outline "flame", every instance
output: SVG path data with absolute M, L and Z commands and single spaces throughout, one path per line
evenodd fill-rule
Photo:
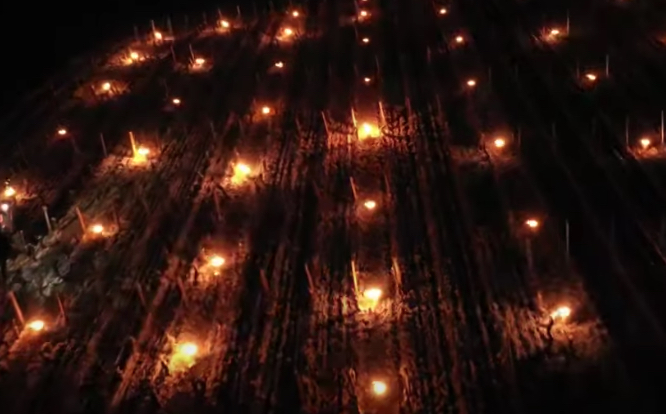
M 372 390 L 375 395 L 380 396 L 384 395 L 387 391 L 387 386 L 385 382 L 381 381 L 372 381 L 371 386 L 372 384 Z
M 297 11 L 293 11 L 292 14 L 293 17 L 299 17 L 299 12 Z
M 229 28 L 230 26 L 229 22 L 225 20 L 222 20 L 220 23 L 221 27 L 225 28 Z
M 476 80 L 472 79 L 469 79 L 466 83 L 468 87 L 472 88 L 476 86 L 477 83 Z
M 68 131 L 64 128 L 60 128 L 59 130 L 58 128 L 58 132 L 57 130 L 58 135 L 62 136 L 66 135 Z
M 651 140 L 648 138 L 644 138 L 640 139 L 640 144 L 643 149 L 647 149 L 651 144 Z
M 149 149 L 145 147 L 139 147 L 134 151 L 133 160 L 134 162 L 140 164 L 144 163 L 147 161 L 147 157 L 150 153 Z
M 382 290 L 378 288 L 371 288 L 364 290 L 361 296 L 357 298 L 359 310 L 364 311 L 370 311 L 374 309 L 378 304 L 383 294 Z
M 286 28 L 283 30 L 284 36 L 288 37 L 293 35 L 293 30 L 290 28 Z
M 448 14 L 446 13 L 448 12 L 446 8 L 442 8 L 439 10 L 439 14 L 442 15 Z
M 370 83 L 372 79 L 369 77 L 365 77 L 364 80 L 365 83 L 368 84 Z
M 368 12 L 365 10 L 361 10 L 360 12 L 360 16 L 362 17 L 366 17 L 368 16 Z
M 185 342 L 177 345 L 174 350 L 169 365 L 170 371 L 180 371 L 191 368 L 196 361 L 196 357 L 199 353 L 199 348 L 194 342 Z
M 90 229 L 91 232 L 98 235 L 103 233 L 104 229 L 103 225 L 99 224 L 94 224 Z
M 34 332 L 38 332 L 43 330 L 46 326 L 44 321 L 40 320 L 33 320 L 26 324 L 26 328 Z
M 213 267 L 218 268 L 222 267 L 225 263 L 226 261 L 223 257 L 216 255 L 212 257 L 211 257 L 209 261 L 209 264 Z
M 8 212 L 10 207 L 8 203 L 4 203 L 0 204 L 0 210 L 2 210 L 4 212 Z
M 181 103 L 181 99 L 177 98 L 173 98 L 172 101 L 173 104 L 176 105 L 180 105 Z
M 233 170 L 232 183 L 239 184 L 245 181 L 252 172 L 251 168 L 247 164 L 239 163 L 234 166 Z
M 494 143 L 495 148 L 496 148 L 500 149 L 505 147 L 506 146 L 506 142 L 505 139 L 501 138 L 496 138 L 493 143 Z
M 552 37 L 556 37 L 560 35 L 561 33 L 559 29 L 555 28 L 554 28 L 550 30 L 549 35 Z
M 465 39 L 464 38 L 463 36 L 459 35 L 457 37 L 456 35 L 455 41 L 456 43 L 461 44 L 463 43 Z
M 571 314 L 571 309 L 567 306 L 561 306 L 551 313 L 551 318 L 555 319 L 566 320 Z
M 138 60 L 140 57 L 138 53 L 133 51 L 129 54 L 131 60 Z
M 155 30 L 154 35 L 155 40 L 159 40 L 158 41 L 163 39 L 163 36 L 161 32 L 157 31 L 156 32 Z
M 4 196 L 9 198 L 15 196 L 17 193 L 15 189 L 13 187 L 9 186 L 4 190 Z
M 112 86 L 110 82 L 104 82 L 101 87 L 103 91 L 110 91 Z
M 367 44 L 371 41 L 370 40 L 368 37 L 364 37 L 362 40 L 363 43 Z
M 534 219 L 529 219 L 525 221 L 525 223 L 529 228 L 534 229 L 538 228 L 540 224 L 540 223 L 538 220 Z
M 358 130 L 358 136 L 361 141 L 368 138 L 375 138 L 380 137 L 381 133 L 377 125 L 372 124 L 364 122 Z
M 261 110 L 262 114 L 264 115 L 268 115 L 272 112 L 270 107 L 266 106 L 263 106 Z
M 593 82 L 597 80 L 597 76 L 593 73 L 588 73 L 584 76 L 590 81 Z
M 375 209 L 377 204 L 376 203 L 374 200 L 366 200 L 363 205 L 367 210 L 371 210 Z
M 277 62 L 276 62 L 274 66 L 278 68 L 283 68 L 284 64 L 283 62 L 279 61 Z

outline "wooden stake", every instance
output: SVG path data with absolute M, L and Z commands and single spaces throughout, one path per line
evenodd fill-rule
M 66 315 L 63 303 L 61 298 L 59 294 L 56 294 L 60 315 L 63 321 L 63 323 L 66 323 L 67 321 Z
M 53 231 L 52 225 L 48 212 L 48 207 L 44 205 L 42 208 L 47 226 L 48 232 L 50 235 Z
M 394 255 L 392 258 L 392 266 L 395 280 L 397 288 L 401 288 L 402 286 L 402 277 L 400 268 L 396 257 Z
M 306 275 L 308 282 L 309 289 L 311 296 L 313 296 L 315 291 L 314 288 L 314 284 L 310 270 L 308 265 L 307 262 L 304 266 Z
M 130 130 L 129 135 L 131 145 L 132 153 L 133 156 L 136 156 L 136 150 L 137 152 L 136 144 L 133 132 L 131 131 Z
M 104 138 L 103 133 L 100 133 L 100 140 L 103 151 L 104 158 L 105 157 L 109 156 L 108 155 L 106 146 Z
M 260 281 L 264 290 L 267 296 L 270 293 L 269 286 L 268 282 L 266 278 L 265 271 L 264 269 L 260 269 Z
M 13 306 L 17 317 L 22 327 L 25 325 L 25 321 L 22 310 L 21 309 L 19 305 L 14 292 L 10 290 L 8 294 L 8 296 Z
M 224 219 L 223 218 L 220 206 L 218 191 L 213 191 L 213 195 L 216 212 L 217 217 L 220 222 Z
M 357 274 L 356 266 L 354 260 L 351 261 L 351 266 L 353 282 L 354 291 L 355 295 L 359 296 L 359 290 Z
M 194 62 L 195 60 L 195 56 L 193 50 L 192 45 L 190 42 L 188 45 L 191 58 L 191 61 Z
M 78 206 L 76 206 L 75 209 L 82 232 L 85 233 L 86 231 L 86 225 L 84 217 Z
M 353 177 L 352 178 L 350 175 L 349 180 L 355 203 L 358 198 L 357 193 L 357 191 Z
M 143 291 L 142 286 L 138 283 L 140 282 L 136 282 L 135 286 L 136 286 L 137 293 L 141 302 L 141 303 L 145 310 L 146 308 L 147 310 L 147 304 Z

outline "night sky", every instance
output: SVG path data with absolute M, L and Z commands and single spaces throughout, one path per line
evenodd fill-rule
M 132 36 L 135 23 L 146 31 L 151 18 L 160 19 L 169 14 L 181 16 L 187 14 L 201 18 L 201 12 L 206 10 L 213 11 L 220 5 L 224 8 L 224 1 L 209 1 L 201 0 L 172 2 L 168 1 L 157 2 L 153 1 L 87 2 L 66 0 L 55 2 L 14 1 L 10 2 L 0 2 L 0 14 L 3 18 L 0 27 L 4 46 L 2 59 L 4 76 L 0 107 L 0 119 L 12 106 L 12 102 L 25 95 L 72 59 L 108 40 Z

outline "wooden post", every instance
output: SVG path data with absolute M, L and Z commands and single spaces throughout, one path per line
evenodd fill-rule
M 17 317 L 22 327 L 25 325 L 25 321 L 23 313 L 19 305 L 15 295 L 13 291 L 9 290 L 8 296 L 13 306 Z
M 566 32 L 568 36 L 570 32 L 570 13 L 568 9 L 567 8 L 566 17 Z
M 47 226 L 48 232 L 48 234 L 51 234 L 53 231 L 52 225 L 48 212 L 48 207 L 44 205 L 42 208 Z
M 173 45 L 174 44 L 170 45 L 170 50 L 172 58 L 174 62 L 174 64 L 177 63 L 176 57 Z
M 103 152 L 104 157 L 106 158 L 108 155 L 106 146 L 104 138 L 103 133 L 100 133 L 100 140 Z
M 132 155 L 135 156 L 137 151 L 135 139 L 132 131 L 129 132 L 130 144 L 131 142 Z
M 664 111 L 662 108 L 661 113 L 661 123 L 659 128 L 659 132 L 661 135 L 661 145 L 663 148 L 664 144 Z
M 306 275 L 308 282 L 309 289 L 311 296 L 314 296 L 315 291 L 314 288 L 314 284 L 310 270 L 308 265 L 307 262 L 304 266 Z
M 565 222 L 565 236 L 566 254 L 566 258 L 567 262 L 569 262 L 570 256 L 570 229 L 569 222 L 567 219 Z
M 155 33 L 156 31 L 156 29 L 155 25 L 154 20 L 151 19 L 150 21 L 152 32 Z
M 66 323 L 67 321 L 66 314 L 62 300 L 59 294 L 56 294 L 60 315 L 63 321 L 63 323 Z
M 78 206 L 76 206 L 75 209 L 82 232 L 85 233 L 86 231 L 86 225 L 84 217 Z
M 349 182 L 351 187 L 355 203 L 356 202 L 358 198 L 357 191 L 353 177 L 350 176 L 349 178 Z
M 140 282 L 136 282 L 135 286 L 136 286 L 137 293 L 141 302 L 141 303 L 145 310 L 146 308 L 147 310 L 147 304 L 143 291 L 142 286 L 138 283 Z
M 400 268 L 396 257 L 394 255 L 392 258 L 392 265 L 396 286 L 399 290 L 402 286 L 402 277 Z
M 167 17 L 167 25 L 170 36 L 173 37 L 173 29 L 170 17 Z
M 223 216 L 221 210 L 220 205 L 218 192 L 214 190 L 213 193 L 214 203 L 217 217 L 220 222 L 223 220 Z
M 239 21 L 242 20 L 242 16 L 240 6 L 238 5 L 236 6 L 237 14 L 237 18 Z
M 605 76 L 608 77 L 609 77 L 610 61 L 610 57 L 608 53 L 607 52 L 605 59 Z
M 353 282 L 354 292 L 357 297 L 359 294 L 359 290 L 357 273 L 356 266 L 354 260 L 351 261 L 351 266 Z
M 328 123 L 324 111 L 321 111 L 322 120 L 323 120 L 327 136 L 327 138 L 330 138 L 330 133 Z
M 188 45 L 191 58 L 191 61 L 194 62 L 195 60 L 195 56 L 193 50 L 192 45 L 190 42 Z
M 260 269 L 260 281 L 264 290 L 267 296 L 270 293 L 269 286 L 266 276 L 265 271 L 265 269 Z

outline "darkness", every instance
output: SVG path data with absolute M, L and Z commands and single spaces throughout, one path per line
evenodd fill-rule
M 0 120 L 14 106 L 16 101 L 44 82 L 51 76 L 64 68 L 67 62 L 76 57 L 87 53 L 112 40 L 132 36 L 134 24 L 145 30 L 150 26 L 150 19 L 158 19 L 168 15 L 198 14 L 208 9 L 213 10 L 223 3 L 199 0 L 174 2 L 166 1 L 157 2 L 153 1 L 85 2 L 68 0 L 53 2 L 27 2 L 23 1 L 3 2 L 0 6 L 0 16 L 4 17 L 0 29 L 4 45 L 2 62 L 5 62 L 2 90 L 0 101 Z

